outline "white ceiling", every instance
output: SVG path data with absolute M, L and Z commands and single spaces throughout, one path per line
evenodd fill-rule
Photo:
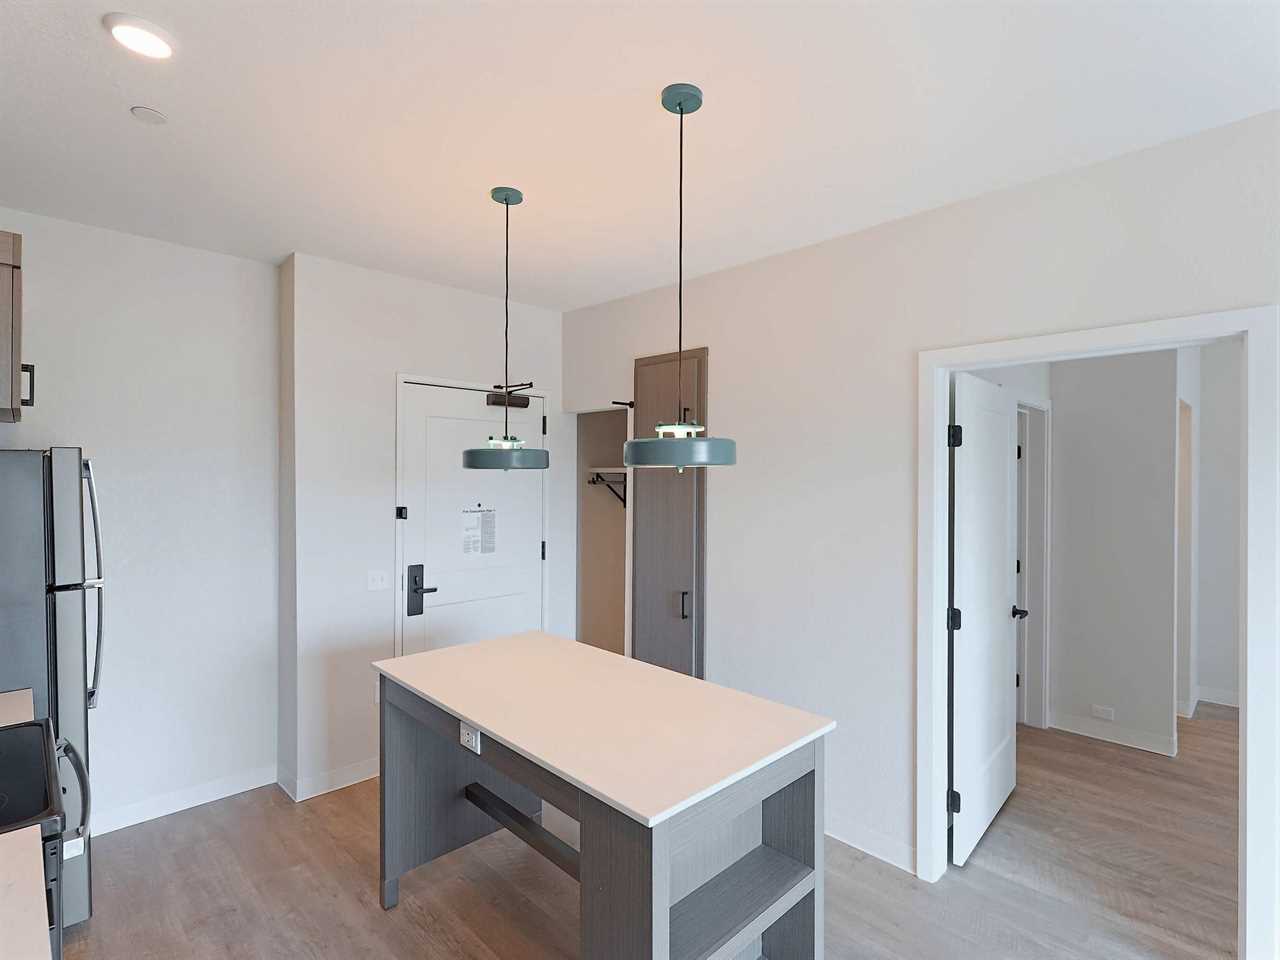
M 424 3 L 400 0 L 119 0 L 175 35 L 178 53 L 170 62 L 148 62 L 115 45 L 99 22 L 111 8 L 89 0 L 0 0 L 0 204 L 274 262 L 294 249 L 491 293 L 501 293 L 502 212 L 486 196 L 495 183 L 521 186 L 528 202 L 513 211 L 513 298 L 567 309 L 670 283 L 675 275 L 676 120 L 657 104 L 660 88 L 671 81 L 697 82 L 706 92 L 705 109 L 687 120 L 686 275 L 709 272 L 1280 107 L 1280 6 L 1275 3 L 814 3 L 545 4 Z M 150 127 L 129 116 L 134 103 L 167 112 L 170 124 Z

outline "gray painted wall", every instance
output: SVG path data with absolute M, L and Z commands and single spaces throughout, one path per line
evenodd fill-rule
M 1176 352 L 1161 352 L 1063 362 L 1052 365 L 1051 628 L 1051 725 L 1171 755 L 1176 750 L 1175 538 Z M 1114 710 L 1111 721 L 1092 716 L 1094 705 Z

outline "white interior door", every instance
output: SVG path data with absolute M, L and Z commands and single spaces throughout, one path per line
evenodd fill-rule
M 398 522 L 401 529 L 397 591 L 400 649 L 403 655 L 543 627 L 544 470 L 464 470 L 461 457 L 464 448 L 483 446 L 489 437 L 503 434 L 503 409 L 486 405 L 486 390 L 402 382 L 398 399 L 398 504 L 408 511 Z M 543 399 L 530 396 L 530 408 L 510 410 L 512 432 L 532 446 L 543 445 Z M 430 591 L 422 596 L 422 614 L 411 613 L 409 570 L 422 564 L 422 585 Z
M 954 633 L 952 684 L 952 783 L 959 796 L 959 811 L 952 810 L 952 855 L 954 863 L 963 865 L 1015 786 L 1016 772 L 1016 628 L 1012 613 L 1016 596 L 1016 470 L 1017 414 L 1015 399 L 1001 387 L 968 374 L 955 375 L 954 422 L 962 428 L 961 445 L 954 451 L 953 604 L 960 612 L 960 629 Z

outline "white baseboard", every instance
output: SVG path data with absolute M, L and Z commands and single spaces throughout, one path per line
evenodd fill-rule
M 1119 726 L 1111 722 L 1099 720 L 1095 718 L 1070 715 L 1056 714 L 1051 718 L 1051 726 L 1068 732 L 1171 757 L 1177 756 L 1176 738 L 1164 737 L 1147 732 Z
M 1221 688 L 1204 687 L 1199 687 L 1199 700 L 1231 707 L 1239 707 L 1239 697 L 1238 692 Z
M 302 801 L 376 777 L 379 772 L 379 757 L 373 757 L 313 776 L 299 777 L 292 784 L 295 790 L 291 793 L 285 784 L 281 784 L 296 801 Z
M 1177 712 L 1180 717 L 1187 718 L 1193 717 L 1200 698 L 1198 697 L 1189 702 L 1180 700 L 1177 704 Z
M 852 829 L 842 828 L 839 833 L 827 829 L 827 835 L 840 842 L 914 875 L 915 871 L 915 850 L 913 845 L 892 838 L 874 829 L 861 824 L 853 824 Z
M 106 810 L 93 810 L 90 831 L 95 835 L 101 835 L 273 783 L 277 781 L 277 768 L 272 765 L 245 771 L 226 777 Z

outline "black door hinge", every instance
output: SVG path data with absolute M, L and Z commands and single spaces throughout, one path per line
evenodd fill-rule
M 955 790 L 949 790 L 947 800 L 947 809 L 949 813 L 956 814 L 961 813 L 961 796 L 959 792 Z
M 395 512 L 396 519 L 408 519 L 408 511 L 406 506 L 397 506 Z
M 1020 673 L 1015 673 L 1015 687 L 1020 688 Z
M 542 415 L 542 428 L 541 432 L 543 436 L 547 436 L 547 419 L 546 415 Z
M 1019 443 L 1017 446 L 1017 459 L 1022 459 L 1023 454 L 1022 447 Z
M 546 559 L 546 542 L 544 539 L 541 543 L 541 559 L 544 560 Z
M 951 425 L 948 427 L 947 442 L 948 447 L 956 448 L 961 446 L 963 441 L 963 433 L 962 426 L 958 425 Z
M 962 622 L 961 611 L 959 608 L 949 608 L 947 614 L 947 626 L 950 631 L 960 631 Z
M 1020 574 L 1021 570 L 1021 564 L 1020 559 L 1016 560 L 1016 565 L 1015 572 Z

